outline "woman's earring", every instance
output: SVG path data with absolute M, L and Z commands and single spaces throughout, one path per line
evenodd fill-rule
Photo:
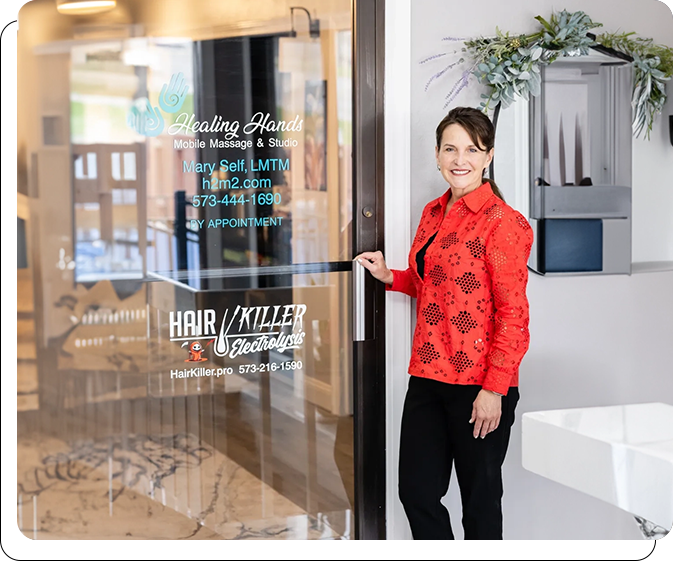
M 440 171 L 441 171 L 440 165 L 438 163 L 437 165 L 437 170 Z

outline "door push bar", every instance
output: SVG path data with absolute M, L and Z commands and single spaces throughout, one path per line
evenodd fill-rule
M 352 260 L 352 274 L 353 314 L 353 341 L 365 341 L 365 267 L 356 260 Z

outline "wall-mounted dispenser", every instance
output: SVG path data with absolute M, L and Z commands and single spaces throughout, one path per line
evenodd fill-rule
M 562 58 L 542 69 L 541 94 L 530 102 L 530 221 L 535 233 L 535 242 L 529 262 L 530 269 L 542 274 L 594 274 L 631 273 L 631 116 L 632 68 L 628 61 L 593 50 L 590 55 Z

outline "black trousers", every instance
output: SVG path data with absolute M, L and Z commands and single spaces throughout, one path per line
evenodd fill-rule
M 461 496 L 463 514 L 462 521 L 465 539 L 502 539 L 502 514 L 501 501 L 503 493 L 501 469 L 506 453 L 519 395 L 518 388 L 512 387 L 502 399 L 502 412 L 499 427 L 484 438 L 473 436 L 474 424 L 469 423 L 473 403 L 482 387 L 475 385 L 454 385 L 411 375 L 402 416 L 399 471 L 399 495 L 409 521 L 414 539 L 454 539 L 448 511 L 439 501 L 447 492 L 453 464 L 455 468 Z

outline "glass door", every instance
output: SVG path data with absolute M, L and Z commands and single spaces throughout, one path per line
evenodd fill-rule
M 375 286 L 354 282 L 352 257 L 364 248 L 363 231 L 376 231 L 377 203 L 363 211 L 375 220 L 363 226 L 353 212 L 363 198 L 354 178 L 376 167 L 376 157 L 359 169 L 364 153 L 358 147 L 362 100 L 376 91 L 356 88 L 358 41 L 375 43 L 355 21 L 376 15 L 376 3 L 346 1 L 307 11 L 277 2 L 266 16 L 214 9 L 223 2 L 190 3 L 195 11 L 164 16 L 151 1 L 136 9 L 132 37 L 109 27 L 73 28 L 74 41 L 31 44 L 32 36 L 24 38 L 23 47 L 33 58 L 38 106 L 44 108 L 41 139 L 27 137 L 35 336 L 36 399 L 19 411 L 18 522 L 23 533 L 32 539 L 347 539 L 383 536 L 384 473 L 380 473 L 383 454 L 382 395 L 364 377 L 381 348 L 374 324 Z M 49 27 L 42 12 L 26 10 L 21 26 Z M 354 301 L 365 331 L 353 338 Z M 363 70 L 375 64 L 374 52 L 361 62 Z

